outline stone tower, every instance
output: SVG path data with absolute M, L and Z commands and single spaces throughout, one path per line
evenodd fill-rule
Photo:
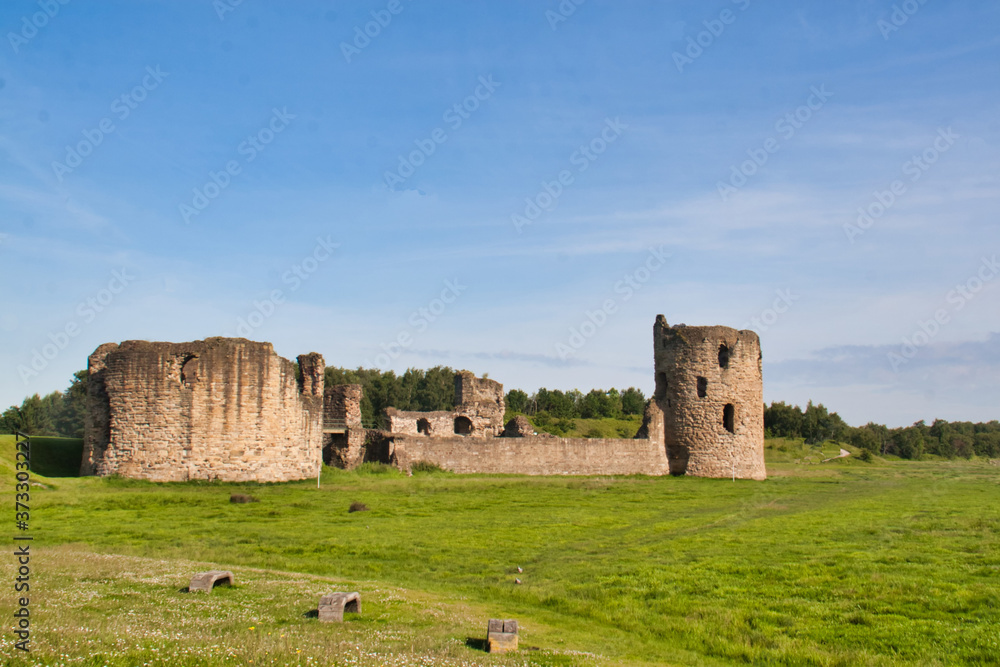
M 156 481 L 185 481 L 191 479 L 216 479 L 224 481 L 278 482 L 315 477 L 320 462 L 323 432 L 324 359 L 317 353 L 298 356 L 299 373 L 292 362 L 277 355 L 271 344 L 235 338 L 213 338 L 185 343 L 134 341 L 103 344 L 89 357 L 88 408 L 81 475 L 114 475 Z
M 762 378 L 760 342 L 756 333 L 722 326 L 669 326 L 663 315 L 658 315 L 654 327 L 655 401 L 664 414 L 665 439 L 671 474 L 707 477 L 734 477 L 765 480 Z

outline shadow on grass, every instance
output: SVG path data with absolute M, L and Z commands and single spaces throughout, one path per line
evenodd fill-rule
M 83 451 L 83 439 L 33 436 L 29 439 L 31 443 L 31 458 L 30 467 L 31 471 L 46 477 L 79 477 Z
M 318 618 L 319 614 L 317 609 L 312 609 L 302 614 L 302 617 L 307 618 Z
M 487 652 L 488 648 L 488 644 L 485 639 L 472 637 L 467 637 L 465 643 L 466 646 L 472 649 L 484 652 Z

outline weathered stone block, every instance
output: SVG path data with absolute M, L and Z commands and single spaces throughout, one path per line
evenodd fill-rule
M 324 596 L 320 599 L 318 607 L 318 617 L 321 622 L 343 622 L 343 616 L 345 612 L 361 613 L 361 599 L 358 592 L 335 592 Z
M 491 619 L 488 624 L 487 645 L 489 653 L 504 653 L 517 650 L 518 646 L 518 630 L 516 620 L 509 619 L 505 620 Z
M 216 585 L 234 585 L 234 579 L 233 572 L 227 571 L 213 570 L 194 575 L 191 580 L 188 588 L 189 592 L 203 592 L 210 593 Z
M 522 415 L 518 415 L 508 421 L 501 437 L 526 437 L 535 435 L 534 428 L 526 417 Z

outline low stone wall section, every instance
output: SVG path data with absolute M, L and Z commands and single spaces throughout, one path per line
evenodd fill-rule
M 533 436 L 513 438 L 473 438 L 458 436 L 443 438 L 397 435 L 393 437 L 395 465 L 406 471 L 417 461 L 430 462 L 457 473 L 514 474 L 537 475 L 629 475 L 633 474 L 664 475 L 670 473 L 665 449 L 662 443 L 647 439 L 588 439 Z

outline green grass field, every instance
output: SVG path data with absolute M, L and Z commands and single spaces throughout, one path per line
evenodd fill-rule
M 31 488 L 33 651 L 16 657 L 9 629 L 1 646 L 9 664 L 80 665 L 508 665 L 785 664 L 789 665 L 996 664 L 1000 661 L 1000 467 L 989 462 L 817 461 L 839 452 L 839 445 L 811 447 L 793 441 L 770 441 L 767 482 L 645 477 L 548 478 L 427 473 L 410 477 L 374 466 L 351 472 L 325 469 L 319 491 L 314 480 L 280 485 L 195 483 L 162 485 L 118 479 L 33 477 L 47 488 Z M 364 613 L 339 626 L 308 617 L 323 591 L 360 590 Z M 523 651 L 511 656 L 492 656 L 481 651 L 487 621 L 491 617 L 519 619 Z M 191 574 L 212 567 L 234 570 L 238 584 L 207 596 L 182 592 Z M 1 489 L 13 507 L 13 438 L 2 436 Z M 238 505 L 228 502 L 230 492 L 253 494 L 260 502 Z M 11 556 L 0 559 L 5 580 L 13 581 L 15 565 Z M 10 584 L 0 594 L 4 610 L 15 608 Z M 365 503 L 371 511 L 347 513 L 354 501 Z

